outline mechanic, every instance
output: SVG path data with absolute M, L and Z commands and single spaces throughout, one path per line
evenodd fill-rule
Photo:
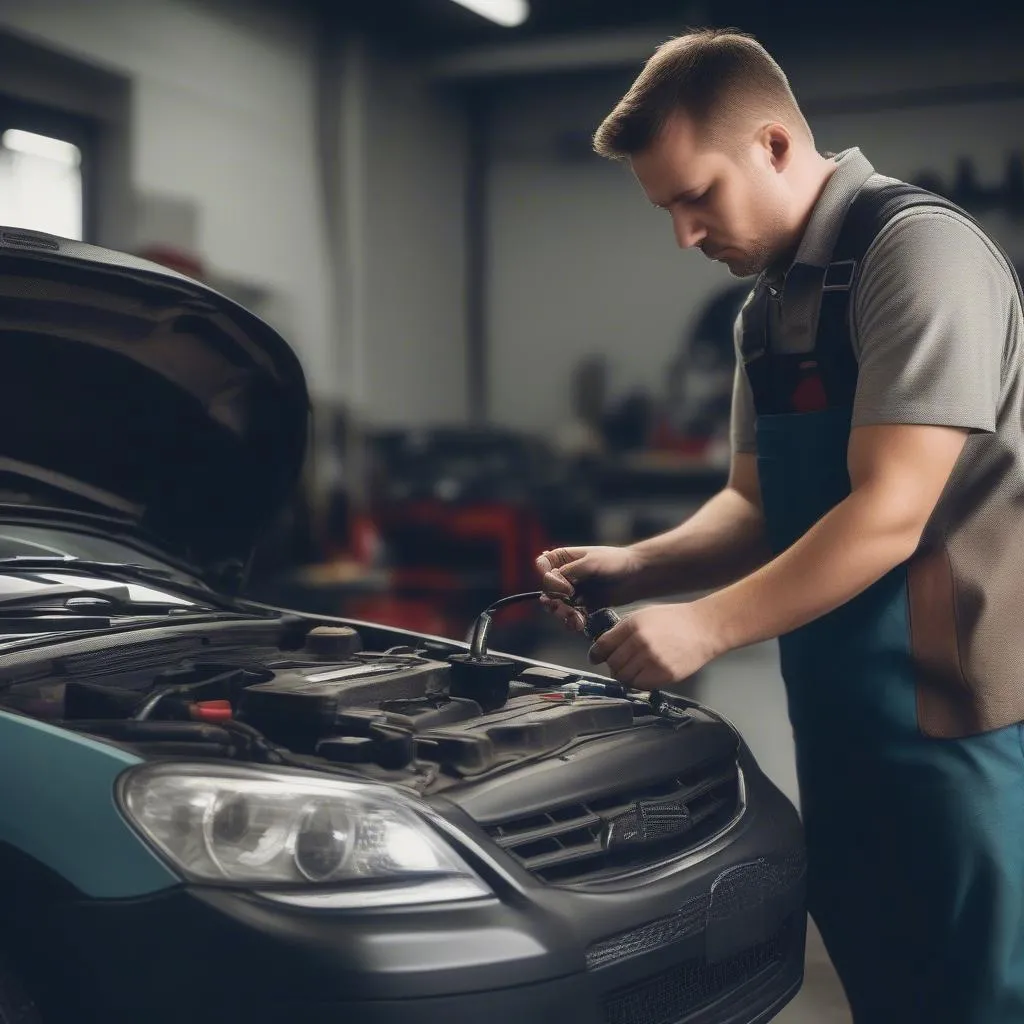
M 877 174 L 859 149 L 821 155 L 782 70 L 756 40 L 740 33 L 704 29 L 670 41 L 659 48 L 594 136 L 598 153 L 628 162 L 649 200 L 669 213 L 679 247 L 694 248 L 757 282 L 737 321 L 731 469 L 727 487 L 674 530 L 627 547 L 576 547 L 544 552 L 537 561 L 545 590 L 596 607 L 688 595 L 689 601 L 642 606 L 598 639 L 590 654 L 620 681 L 649 690 L 686 679 L 728 650 L 779 637 L 808 847 L 808 903 L 846 990 L 857 1024 L 1007 1024 L 1024 1021 L 1024 622 L 1020 598 L 1024 569 L 1024 455 L 1021 296 L 1012 264 L 970 217 L 941 198 Z M 582 617 L 563 600 L 543 599 L 548 609 L 578 630 Z

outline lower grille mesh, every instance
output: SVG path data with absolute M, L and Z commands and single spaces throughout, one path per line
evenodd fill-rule
M 588 949 L 586 957 L 588 969 L 596 969 L 650 952 L 686 938 L 705 928 L 710 894 L 705 894 L 689 901 L 675 914 L 670 917 L 663 918 L 619 936 L 596 944 Z
M 684 1017 L 759 976 L 778 969 L 794 950 L 798 932 L 795 921 L 791 918 L 766 941 L 719 963 L 709 964 L 699 959 L 692 959 L 652 977 L 639 984 L 614 992 L 604 1001 L 604 1017 L 606 1024 L 676 1024 Z
M 587 950 L 586 959 L 588 970 L 597 970 L 636 956 L 643 955 L 685 939 L 704 930 L 709 922 L 722 920 L 749 912 L 757 907 L 785 897 L 804 882 L 806 859 L 802 852 L 784 857 L 760 858 L 753 862 L 736 866 L 720 875 L 710 890 L 687 901 L 675 913 L 593 944 Z

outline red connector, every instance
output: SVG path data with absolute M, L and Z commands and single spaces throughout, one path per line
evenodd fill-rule
M 195 703 L 191 705 L 189 710 L 191 718 L 200 721 L 211 723 L 216 723 L 230 720 L 234 714 L 229 700 L 210 700 Z

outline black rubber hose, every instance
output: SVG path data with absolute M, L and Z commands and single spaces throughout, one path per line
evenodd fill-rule
M 542 591 L 531 591 L 512 595 L 499 599 L 485 609 L 477 618 L 475 622 L 470 644 L 470 655 L 473 660 L 481 660 L 486 657 L 487 647 L 487 640 L 494 612 L 509 604 L 521 602 L 527 600 L 535 600 L 547 595 Z
M 184 696 L 220 682 L 225 682 L 242 673 L 245 669 L 237 668 L 232 668 L 226 671 L 218 673 L 199 681 L 186 684 L 171 685 L 160 690 L 148 697 L 141 707 L 132 717 L 136 721 L 143 721 L 148 720 L 155 709 L 165 699 L 172 696 Z

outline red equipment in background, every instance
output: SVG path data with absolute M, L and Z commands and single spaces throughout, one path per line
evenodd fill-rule
M 589 517 L 593 503 L 580 490 L 571 466 L 564 465 L 538 440 L 507 432 L 451 429 L 424 433 L 387 434 L 376 437 L 369 516 L 380 543 L 390 582 L 387 592 L 357 596 L 349 605 L 351 614 L 396 626 L 464 639 L 480 610 L 501 596 L 538 588 L 534 559 L 543 549 L 570 539 L 584 544 L 592 531 Z M 545 623 L 537 608 L 529 602 L 508 607 L 494 624 L 494 643 L 522 651 L 540 638 Z

